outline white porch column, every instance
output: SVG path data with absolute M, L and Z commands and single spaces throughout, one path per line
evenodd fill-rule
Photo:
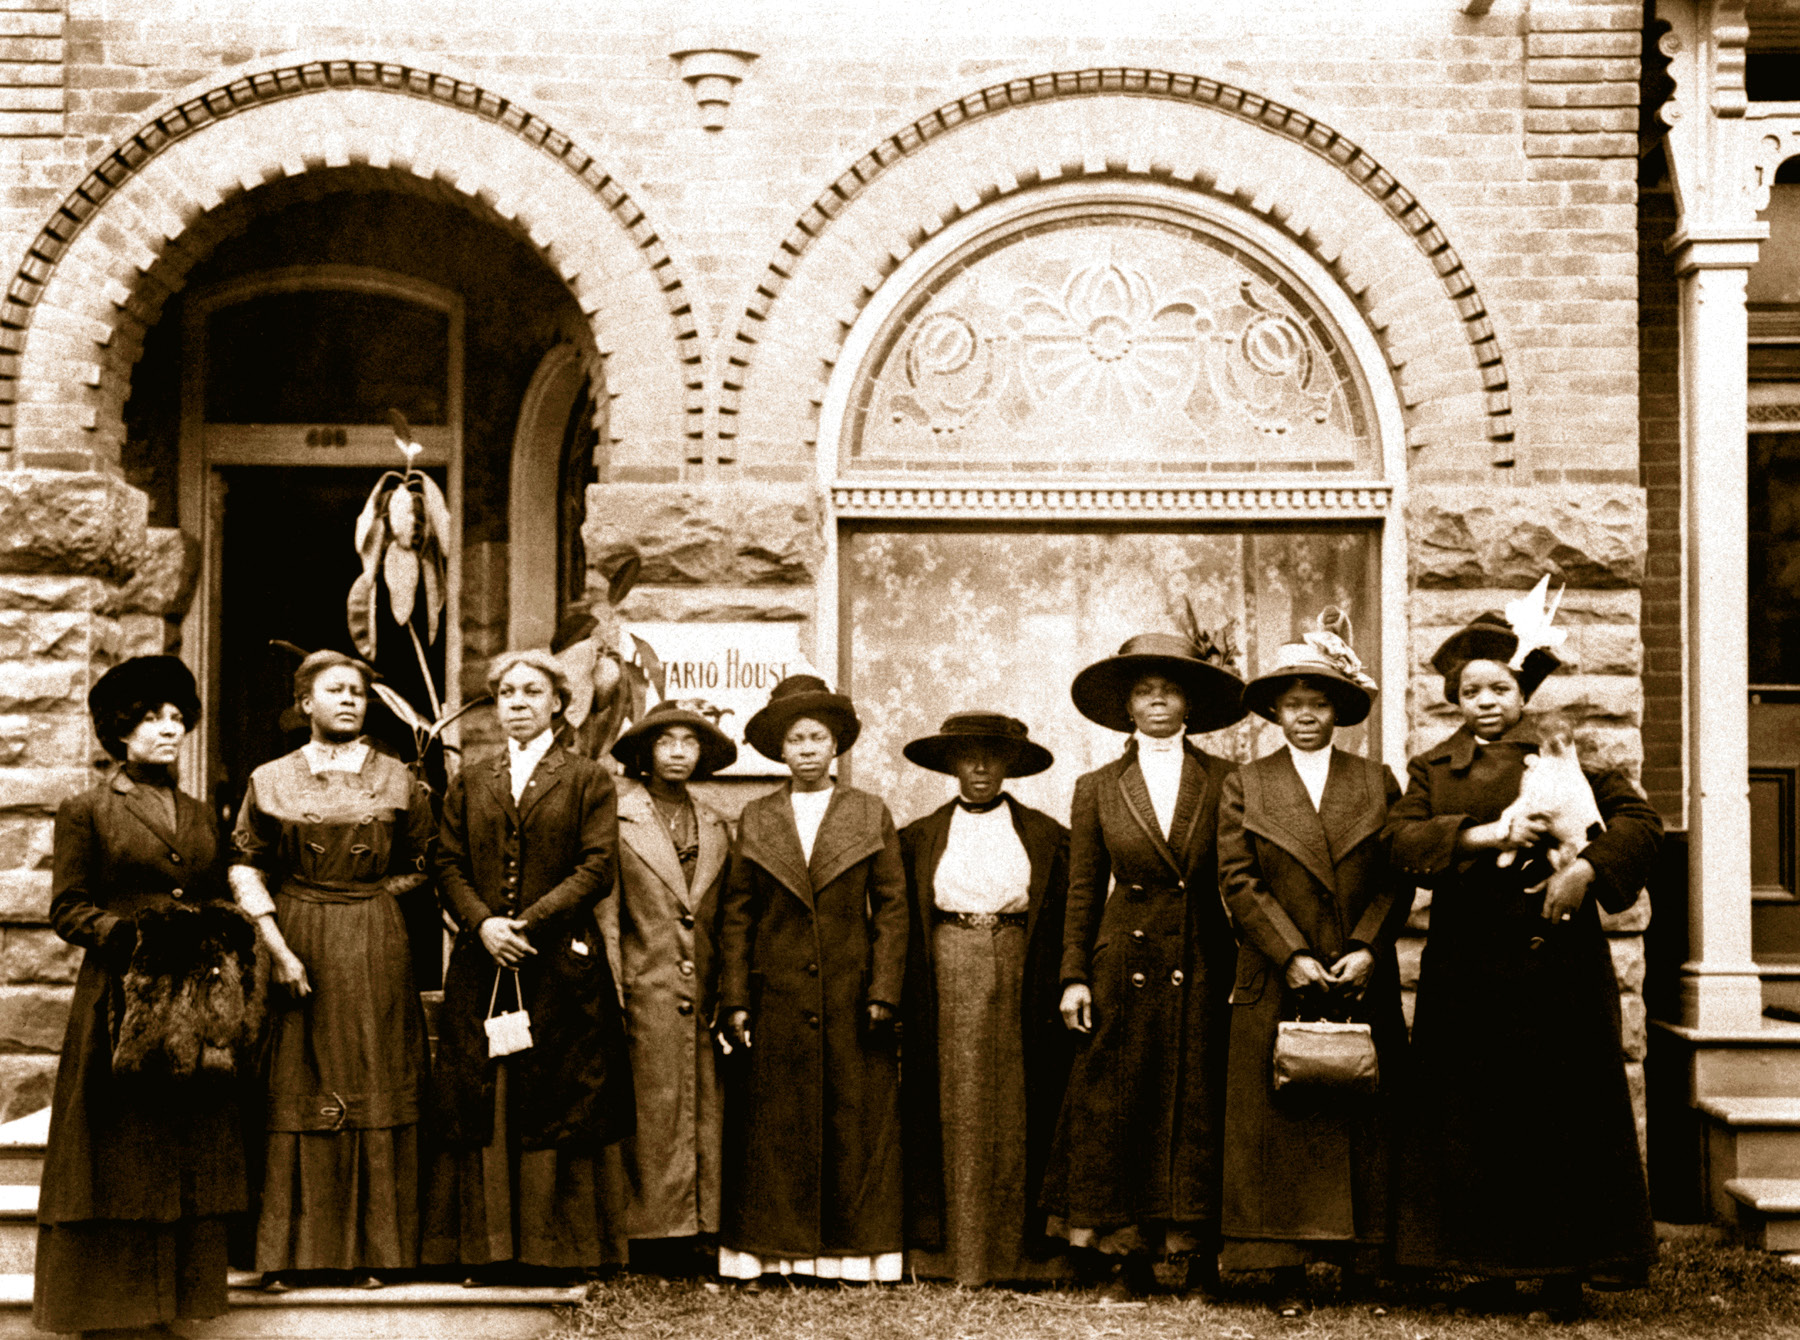
M 1748 777 L 1747 349 L 1746 280 L 1767 224 L 1749 223 L 1730 230 L 1682 230 L 1669 242 L 1680 284 L 1685 550 L 1690 960 L 1683 965 L 1683 1023 L 1709 1031 L 1754 1031 L 1762 1026 L 1761 985 L 1752 951 L 1751 830 Z

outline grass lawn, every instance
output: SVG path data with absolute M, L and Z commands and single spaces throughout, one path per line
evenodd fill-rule
M 1073 1340 L 1265 1340 L 1453 1340 L 1550 1334 L 1599 1337 L 1800 1337 L 1800 1270 L 1768 1254 L 1686 1240 L 1665 1242 L 1650 1288 L 1619 1294 L 1588 1292 L 1589 1317 L 1568 1327 L 1529 1320 L 1525 1312 L 1489 1317 L 1459 1313 L 1446 1301 L 1448 1285 L 1424 1285 L 1376 1303 L 1320 1300 L 1317 1308 L 1298 1319 L 1282 1319 L 1254 1298 L 1218 1305 L 1173 1296 L 1125 1306 L 1099 1304 L 1092 1293 L 1059 1291 L 1030 1294 L 923 1284 L 877 1289 L 828 1286 L 775 1287 L 754 1296 L 716 1284 L 629 1276 L 595 1288 L 584 1307 L 565 1313 L 550 1340 L 596 1337 L 660 1340 Z

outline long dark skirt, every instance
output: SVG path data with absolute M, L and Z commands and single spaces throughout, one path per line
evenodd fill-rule
M 522 1150 L 512 1136 L 508 1110 L 509 1066 L 503 1059 L 497 1066 L 493 1138 L 485 1148 L 443 1151 L 435 1157 L 431 1174 L 424 1258 L 426 1265 L 485 1265 L 509 1262 L 565 1270 L 591 1269 L 626 1262 L 629 1244 L 626 1232 L 629 1192 L 619 1145 Z
M 307 967 L 313 994 L 283 1010 L 275 1019 L 270 1065 L 267 1156 L 256 1259 L 259 1270 L 361 1269 L 392 1270 L 419 1264 L 419 1155 L 417 1125 L 427 1063 L 423 1014 L 413 977 L 408 936 L 398 905 L 391 896 L 328 895 L 285 888 L 277 896 L 277 921 L 290 946 Z
M 228 1218 L 218 1216 L 161 1222 L 106 1220 L 40 1225 L 38 1234 L 32 1322 L 37 1329 L 61 1333 L 108 1329 L 145 1328 L 182 1319 L 204 1319 L 226 1312 Z
M 1002 926 L 989 930 L 944 924 L 935 928 L 938 1016 L 938 1054 L 945 1199 L 943 1251 L 910 1251 L 907 1265 L 916 1274 L 972 1286 L 997 1281 L 1060 1279 L 1070 1273 L 1066 1255 L 1036 1256 L 1025 1245 L 1027 1143 L 1026 1072 L 1019 1003 L 1027 944 L 1024 927 Z

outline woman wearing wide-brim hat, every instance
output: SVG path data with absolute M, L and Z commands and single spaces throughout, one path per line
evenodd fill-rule
M 1241 940 L 1231 1002 L 1231 1034 L 1224 1137 L 1223 1262 L 1228 1271 L 1275 1271 L 1284 1315 L 1298 1315 L 1305 1265 L 1327 1259 L 1366 1277 L 1379 1271 L 1387 1245 L 1389 1156 L 1407 1039 L 1394 946 L 1410 911 L 1412 888 L 1392 873 L 1381 830 L 1400 790 L 1384 764 L 1332 746 L 1334 730 L 1366 720 L 1377 688 L 1348 644 L 1347 620 L 1277 649 L 1272 667 L 1245 686 L 1244 706 L 1282 728 L 1283 745 L 1227 777 L 1219 817 L 1219 884 Z M 1305 1017 L 1369 1024 L 1377 1054 L 1379 1088 L 1375 1094 L 1277 1095 L 1273 1088 L 1273 1055 L 1281 1022 Z
M 730 841 L 729 824 L 689 786 L 735 763 L 739 749 L 698 702 L 664 700 L 642 716 L 611 748 L 627 775 L 618 783 L 619 891 L 600 905 L 601 925 L 610 952 L 616 951 L 637 1108 L 636 1134 L 624 1149 L 632 1186 L 626 1225 L 631 1239 L 656 1246 L 639 1249 L 639 1256 L 671 1273 L 690 1274 L 702 1265 L 697 1252 L 716 1244 L 720 1215 L 723 1104 L 711 1028 L 717 988 L 717 925 Z
M 1066 1083 L 1072 1045 L 1059 1013 L 1062 936 L 1067 887 L 1068 831 L 1048 815 L 1022 804 L 1003 788 L 1009 778 L 1042 774 L 1054 761 L 1021 720 L 993 712 L 967 711 L 946 718 L 938 732 L 911 741 L 902 750 L 911 763 L 956 779 L 955 798 L 901 831 L 912 916 L 904 1003 L 906 1054 L 902 1078 L 910 1271 L 920 1276 L 951 1278 L 963 1285 L 1066 1276 L 1066 1244 L 1046 1238 L 1038 1194 Z
M 1149 1292 L 1155 1254 L 1190 1253 L 1189 1280 L 1194 1287 L 1210 1288 L 1217 1276 L 1221 1130 L 1228 1010 L 1235 942 L 1218 896 L 1215 828 L 1223 781 L 1234 765 L 1186 742 L 1185 734 L 1221 729 L 1242 718 L 1242 680 L 1183 637 L 1151 632 L 1128 640 L 1116 654 L 1082 670 L 1071 687 L 1075 705 L 1088 719 L 1131 736 L 1121 757 L 1077 779 L 1072 803 L 1070 880 L 1062 962 L 1060 1014 L 1079 1040 L 1043 1199 L 1053 1224 L 1072 1244 L 1123 1259 L 1112 1293 Z
M 1411 1049 L 1413 1077 L 1399 1159 L 1396 1252 L 1400 1264 L 1486 1276 L 1475 1301 L 1508 1307 L 1516 1278 L 1542 1277 L 1538 1305 L 1565 1318 L 1580 1311 L 1584 1277 L 1639 1282 L 1656 1256 L 1653 1229 L 1622 1050 L 1618 988 L 1601 913 L 1630 909 L 1652 871 L 1663 829 L 1655 811 L 1620 770 L 1583 768 L 1605 827 L 1573 860 L 1553 870 L 1541 820 L 1506 814 L 1540 745 L 1539 730 L 1523 718 L 1525 702 L 1559 663 L 1545 581 L 1531 594 L 1475 619 L 1447 639 L 1432 660 L 1464 722 L 1450 737 L 1410 760 L 1407 792 L 1390 813 L 1385 835 L 1406 882 L 1434 890 L 1430 928 L 1420 972 Z
M 129 1073 L 114 1052 L 119 1030 L 138 1002 L 126 993 L 139 974 L 140 924 L 148 947 L 153 922 L 165 941 L 185 921 L 197 937 L 232 928 L 244 949 L 253 953 L 254 930 L 232 905 L 219 869 L 216 821 L 208 806 L 178 790 L 174 769 L 183 738 L 201 717 L 193 676 L 175 657 L 157 656 L 128 659 L 102 676 L 88 696 L 95 732 L 117 764 L 89 789 L 61 803 L 55 818 L 50 918 L 57 935 L 85 951 L 76 981 L 57 1075 L 39 1200 L 33 1324 L 60 1333 L 162 1328 L 175 1320 L 213 1317 L 225 1312 L 228 1220 L 248 1208 L 247 1174 L 235 1084 L 202 1070 L 186 1075 Z
M 745 806 L 724 890 L 720 934 L 720 1039 L 734 1071 L 727 1106 L 721 1274 L 752 1282 L 766 1272 L 872 1282 L 896 1282 L 900 1276 L 903 1234 L 897 1049 L 893 1025 L 901 997 L 908 936 L 905 878 L 896 829 L 880 798 L 833 782 L 829 765 L 855 741 L 861 727 L 853 703 L 811 675 L 783 679 L 746 727 L 746 739 L 760 752 L 787 765 L 793 781 Z

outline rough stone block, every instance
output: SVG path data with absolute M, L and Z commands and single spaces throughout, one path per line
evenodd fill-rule
M 107 588 L 103 583 L 87 577 L 0 573 L 0 609 L 34 611 L 90 611 L 96 608 Z
M 83 661 L 42 662 L 0 661 L 0 710 L 11 712 L 53 712 L 84 703 L 88 686 L 89 664 Z
M 133 577 L 106 602 L 108 612 L 176 617 L 185 614 L 191 602 L 200 565 L 200 545 L 178 528 L 157 527 L 146 530 L 144 547 Z
M 1649 928 L 1652 912 L 1650 896 L 1646 890 L 1641 891 L 1635 903 L 1623 912 L 1614 914 L 1601 911 L 1601 925 L 1610 935 L 1640 935 Z
M 1575 650 L 1574 667 L 1584 673 L 1637 676 L 1641 672 L 1643 647 L 1641 639 L 1635 629 L 1611 626 L 1591 626 L 1573 630 L 1570 640 Z
M 144 552 L 148 499 L 144 493 L 109 475 L 25 469 L 0 473 L 0 571 L 22 574 L 88 575 L 118 582 L 131 576 Z
M 822 500 L 811 486 L 737 483 L 730 486 L 628 484 L 611 483 L 589 487 L 583 538 L 592 571 L 605 575 L 635 551 L 642 559 L 641 582 L 654 586 L 787 586 L 812 584 L 824 551 Z
M 98 755 L 99 747 L 93 736 L 89 720 L 85 714 L 65 710 L 61 712 L 0 716 L 0 766 L 11 767 L 30 765 L 59 766 L 86 764 Z
M 685 622 L 708 623 L 757 622 L 803 622 L 814 616 L 809 592 L 794 592 L 778 588 L 743 588 L 732 590 L 638 586 L 619 609 L 622 622 Z
M 1646 963 L 1642 937 L 1638 935 L 1621 935 L 1608 938 L 1616 977 L 1622 993 L 1641 993 L 1645 977 Z
M 1407 504 L 1410 579 L 1415 587 L 1529 587 L 1546 573 L 1575 587 L 1633 588 L 1642 582 L 1647 544 L 1647 511 L 1641 489 L 1622 487 L 1567 487 L 1559 489 L 1493 490 L 1439 487 L 1415 490 Z
M 60 1048 L 72 993 L 69 988 L 43 985 L 0 986 L 0 1052 L 54 1052 Z
M 94 776 L 89 769 L 68 767 L 0 769 L 0 810 L 16 813 L 37 813 L 52 816 L 63 800 L 91 784 Z
M 118 634 L 113 655 L 120 660 L 134 657 L 162 654 L 166 649 L 170 627 L 169 623 L 163 616 L 156 614 L 123 614 L 118 620 Z
M 0 870 L 48 870 L 52 852 L 53 821 L 50 817 L 30 814 L 0 814 Z
M 0 981 L 13 985 L 32 984 L 73 985 L 83 957 L 83 950 L 63 940 L 49 929 L 8 927 L 0 935 Z
M 0 659 L 45 658 L 55 660 L 85 659 L 89 656 L 93 619 L 83 612 L 36 613 L 21 611 L 0 611 Z
M 56 1055 L 10 1054 L 0 1056 L 0 1122 L 8 1122 L 41 1110 L 51 1104 L 58 1059 Z
M 0 923 L 19 924 L 42 924 L 48 921 L 52 882 L 52 872 L 48 870 L 0 869 Z

